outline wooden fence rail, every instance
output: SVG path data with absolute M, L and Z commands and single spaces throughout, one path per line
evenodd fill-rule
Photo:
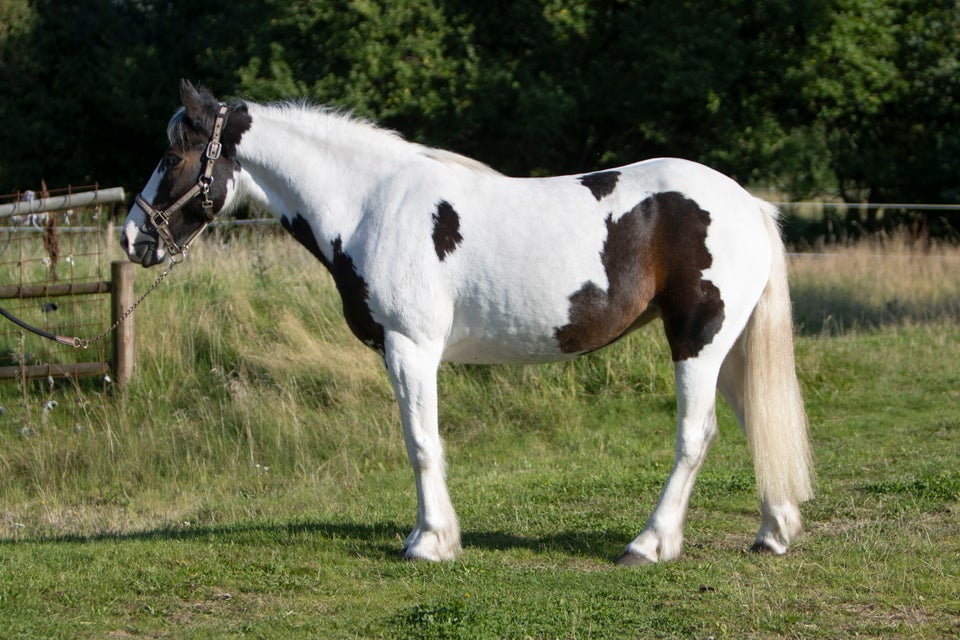
M 0 366 L 0 378 L 17 378 L 24 379 L 102 376 L 112 372 L 114 382 L 122 387 L 131 381 L 134 369 L 135 353 L 134 319 L 132 313 L 112 332 L 112 356 L 110 362 L 88 362 L 69 364 L 41 364 Z M 0 299 L 25 299 L 110 293 L 112 322 L 116 322 L 135 300 L 134 286 L 135 276 L 135 264 L 127 261 L 116 261 L 111 264 L 111 281 L 36 285 L 14 285 L 0 286 Z

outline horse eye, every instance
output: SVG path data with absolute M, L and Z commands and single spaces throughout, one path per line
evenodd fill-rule
M 172 153 L 170 153 L 165 156 L 163 161 L 165 167 L 169 169 L 178 166 L 182 160 L 182 157 Z

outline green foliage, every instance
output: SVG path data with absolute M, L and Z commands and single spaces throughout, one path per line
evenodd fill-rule
M 465 108 L 465 88 L 477 75 L 476 59 L 469 48 L 470 28 L 447 18 L 441 5 L 430 0 L 385 3 L 366 0 L 315 1 L 300 3 L 278 3 L 274 19 L 259 37 L 270 43 L 269 51 L 253 57 L 239 69 L 239 91 L 256 99 L 267 99 L 303 97 L 348 108 L 362 115 L 377 118 L 417 138 L 436 136 L 442 126 L 453 126 L 455 116 Z
M 960 112 L 957 70 L 960 63 L 960 13 L 956 2 L 909 0 L 890 2 L 877 0 L 845 0 L 835 3 L 828 26 L 813 37 L 802 62 L 794 69 L 811 119 L 821 127 L 842 197 L 849 201 L 944 202 L 958 199 L 957 187 L 946 177 L 960 170 L 955 152 L 960 141 L 955 123 Z
M 484 630 L 478 623 L 482 621 L 472 610 L 469 593 L 461 597 L 415 605 L 397 617 L 397 638 L 408 638 L 416 640 L 466 638 L 477 638 L 485 635 Z
M 704 161 L 751 185 L 777 188 L 793 196 L 838 195 L 849 201 L 956 202 L 960 164 L 960 9 L 956 0 L 726 0 L 722 2 L 590 0 L 315 0 L 287 1 L 3 0 L 0 4 L 0 119 L 7 124 L 0 129 L 0 191 L 33 188 L 44 177 L 48 184 L 119 183 L 136 192 L 163 147 L 163 124 L 175 106 L 178 77 L 202 82 L 221 95 L 264 100 L 302 98 L 355 110 L 419 141 L 469 154 L 511 174 L 536 175 L 585 171 L 659 155 L 673 155 Z
M 902 495 L 929 505 L 940 505 L 960 499 L 960 474 L 954 471 L 942 470 L 906 479 L 887 480 L 865 484 L 862 490 L 868 493 L 882 495 Z
M 33 14 L 27 0 L 0 0 L 0 47 L 4 47 L 11 40 L 30 30 Z

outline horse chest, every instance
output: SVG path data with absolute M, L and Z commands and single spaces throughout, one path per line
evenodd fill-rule
M 348 326 L 355 336 L 365 344 L 380 353 L 384 353 L 385 332 L 383 326 L 374 319 L 368 303 L 369 291 L 367 282 L 358 272 L 351 258 L 342 251 L 341 241 L 338 237 L 333 243 L 334 253 L 333 261 L 327 264 L 342 299 L 344 317 Z
M 381 353 L 384 351 L 385 332 L 383 326 L 374 319 L 369 306 L 369 288 L 367 282 L 359 272 L 352 258 L 343 251 L 342 241 L 339 236 L 331 242 L 332 255 L 329 259 L 321 249 L 319 242 L 308 221 L 298 213 L 294 218 L 283 217 L 281 221 L 286 230 L 302 245 L 312 253 L 330 272 L 341 297 L 345 321 L 354 335 L 366 345 Z

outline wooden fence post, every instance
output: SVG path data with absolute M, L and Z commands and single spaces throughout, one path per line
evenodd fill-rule
M 132 313 L 113 331 L 113 370 L 116 384 L 122 388 L 129 384 L 133 376 L 135 349 L 134 317 Z M 134 282 L 135 278 L 135 264 L 129 261 L 113 261 L 111 267 L 112 293 L 111 297 L 112 307 L 112 322 L 116 322 L 126 310 L 132 306 L 135 300 Z

